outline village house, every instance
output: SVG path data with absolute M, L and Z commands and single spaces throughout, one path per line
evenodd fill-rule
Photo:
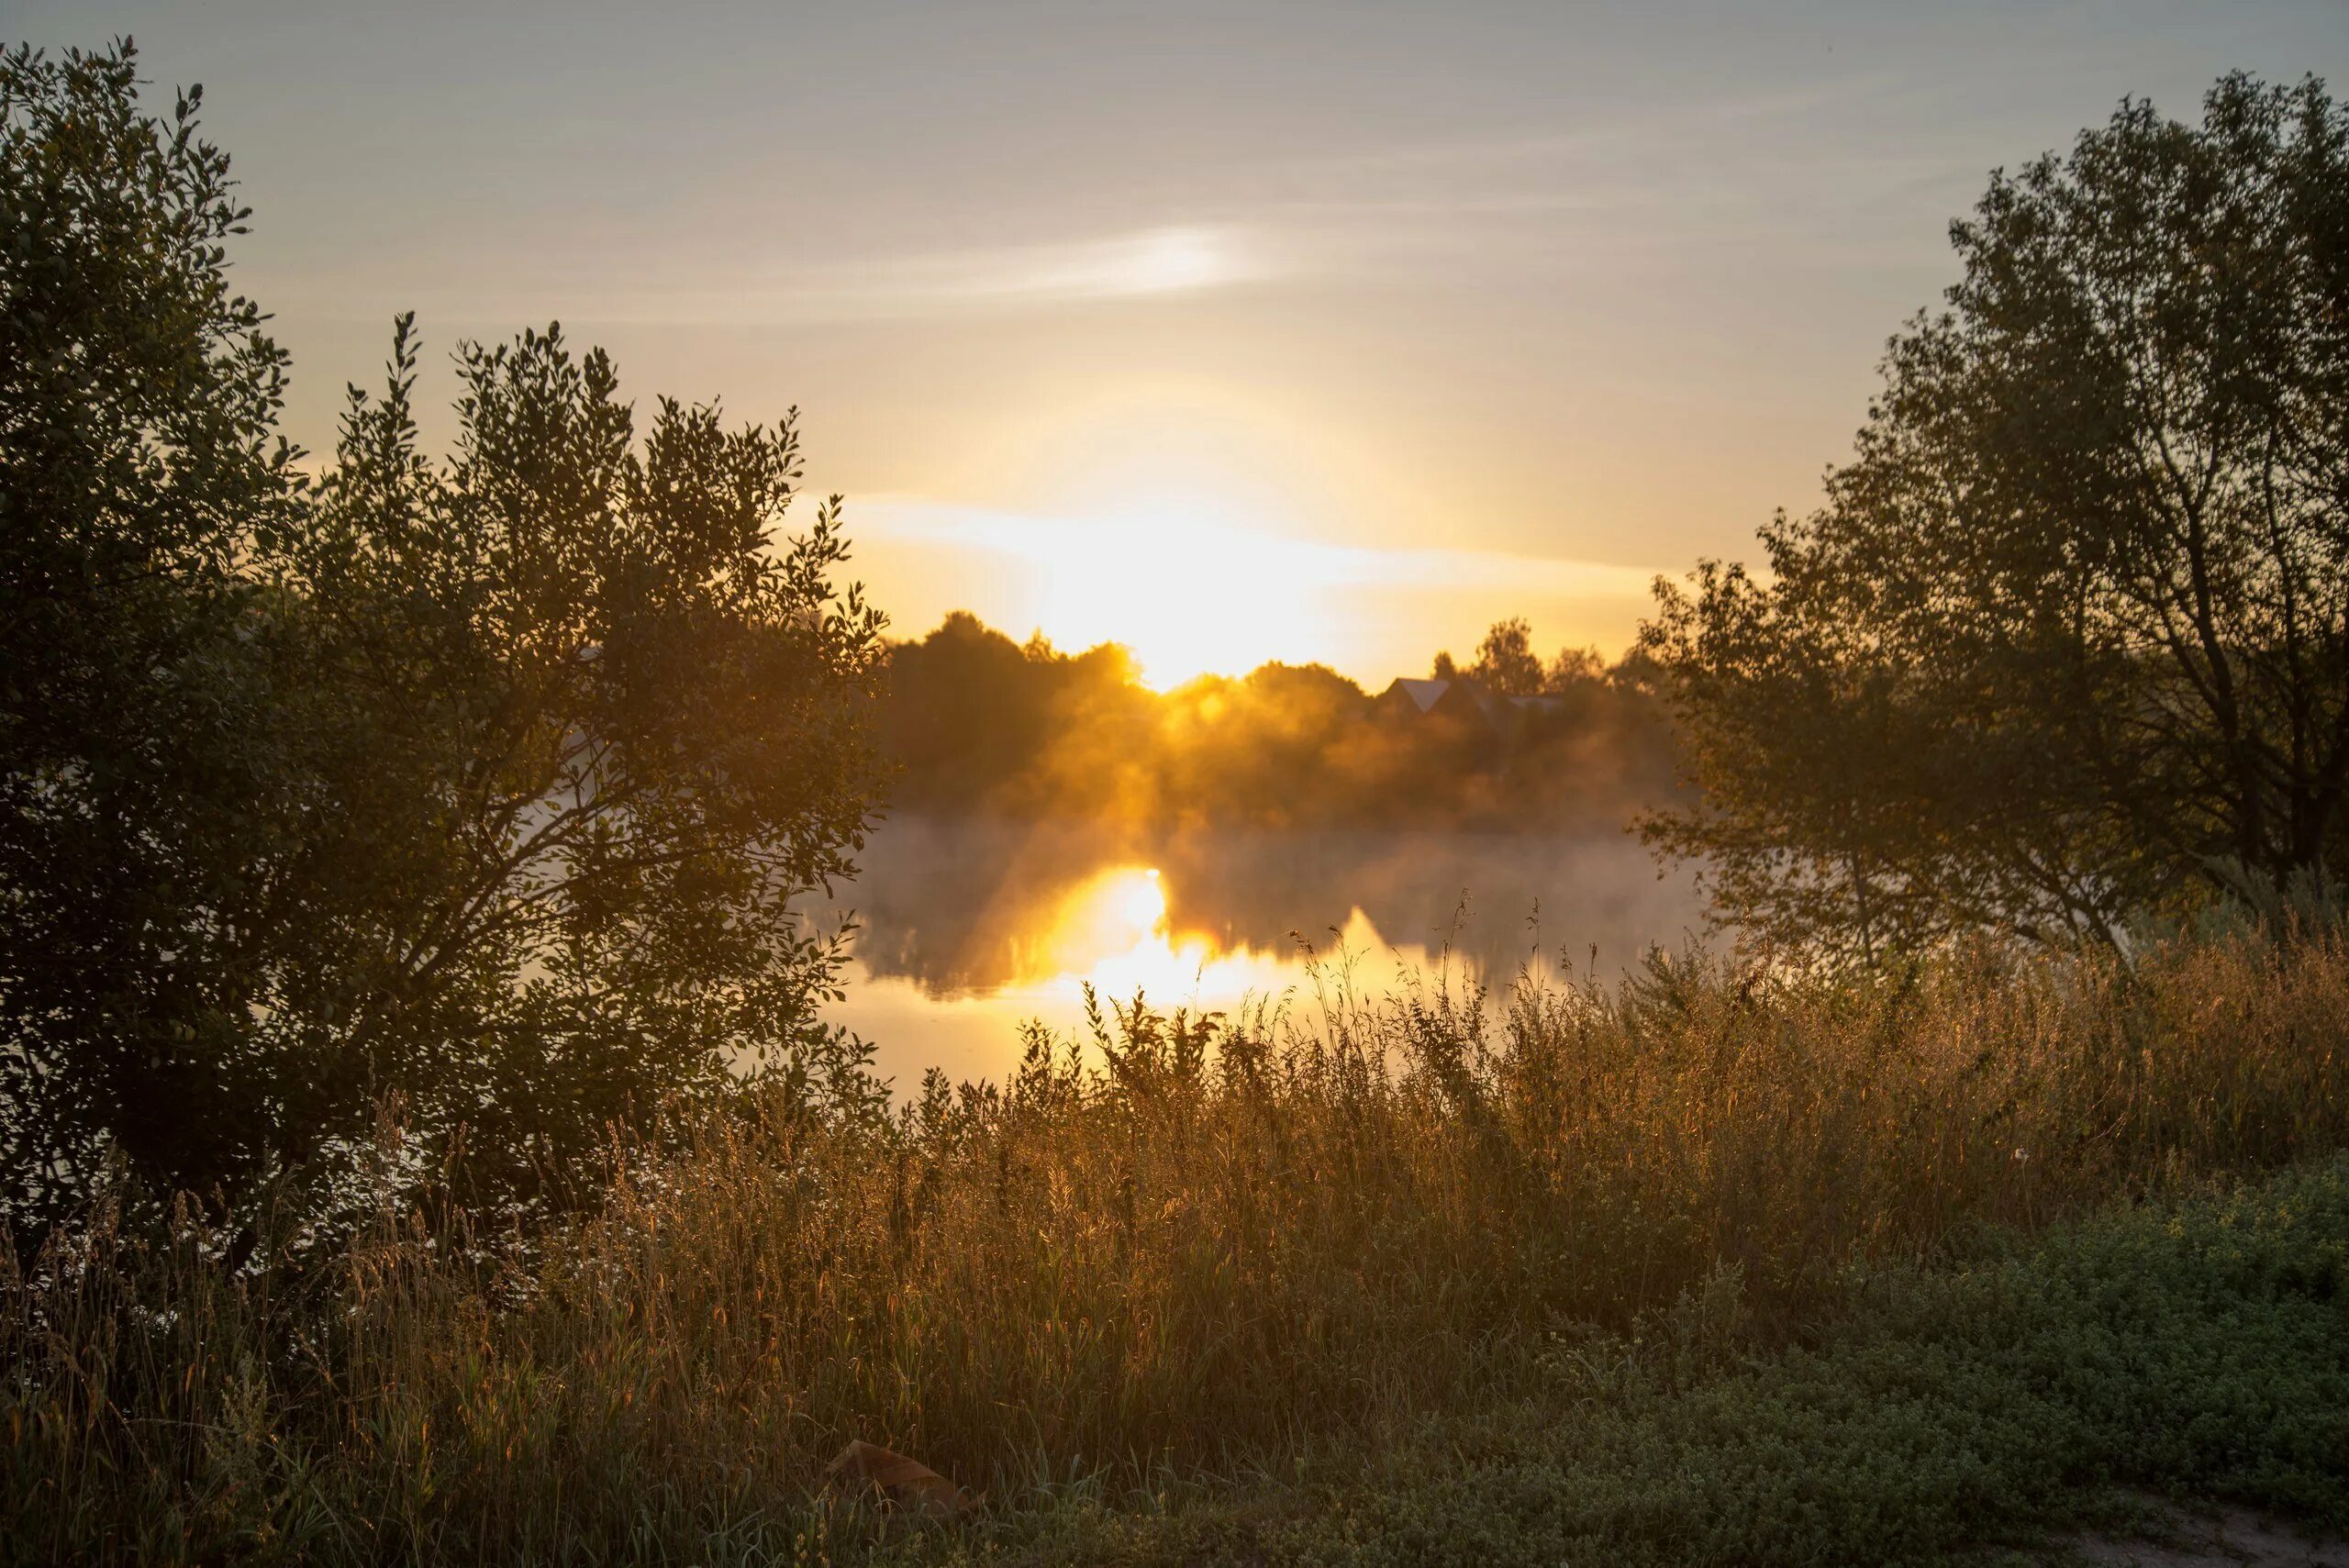
M 1510 742 L 1520 739 L 1529 720 L 1564 711 L 1563 698 L 1542 695 L 1510 696 L 1496 693 L 1470 679 L 1397 678 L 1375 700 L 1378 714 L 1398 722 L 1453 722 L 1477 727 L 1497 739 Z

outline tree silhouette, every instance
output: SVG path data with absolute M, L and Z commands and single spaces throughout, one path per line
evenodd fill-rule
M 1492 691 L 1506 695 L 1534 695 L 1543 690 L 1544 668 L 1532 648 L 1530 624 L 1520 617 L 1496 623 L 1487 632 L 1467 673 Z
M 778 532 L 800 472 L 792 426 L 728 429 L 715 408 L 661 402 L 641 435 L 604 355 L 573 356 L 554 330 L 461 353 L 460 444 L 448 462 L 420 452 L 410 403 L 418 361 L 403 317 L 384 395 L 354 394 L 324 482 L 306 485 L 274 428 L 284 360 L 227 284 L 225 240 L 242 230 L 222 154 L 196 136 L 193 91 L 169 123 L 140 113 L 128 45 L 98 55 L 9 53 L 0 71 L 0 1213 L 29 1245 L 113 1150 L 155 1189 L 239 1195 L 348 1159 L 386 1095 L 400 1098 L 413 1130 L 501 1201 L 534 1203 L 596 1151 L 610 1127 L 682 1101 L 734 1103 L 759 1083 L 838 1097 L 863 1095 L 860 1049 L 817 1021 L 837 960 L 790 917 L 791 895 L 845 873 L 874 783 L 863 730 L 880 619 L 831 580 L 846 552 L 831 506 L 793 539 Z
M 1768 940 L 1865 959 L 1962 929 L 2002 928 L 2049 940 L 2115 940 L 2132 911 L 2184 908 L 2225 894 L 2328 885 L 2349 867 L 2342 800 L 2349 777 L 2349 117 L 2315 80 L 2287 90 L 2232 75 L 2211 89 L 2199 128 L 2171 122 L 2133 100 L 2062 156 L 1995 176 L 1974 217 L 1951 229 L 1965 272 L 1942 314 L 1919 317 L 1893 339 L 1855 460 L 1831 474 L 1822 510 L 1762 530 L 1769 577 L 1708 562 L 1685 587 L 1665 585 L 1642 646 L 1665 672 L 1699 801 L 1650 818 L 1649 838 L 1664 851 L 1703 858 L 1728 921 Z

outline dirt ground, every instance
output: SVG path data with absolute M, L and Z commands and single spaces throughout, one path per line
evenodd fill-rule
M 2070 1544 L 2076 1559 L 2113 1568 L 2349 1568 L 2349 1540 L 2336 1536 L 2310 1537 L 2284 1523 L 2243 1509 L 2191 1511 L 2147 1499 L 2155 1519 L 2143 1539 L 2129 1540 L 2099 1535 L 2085 1535 Z

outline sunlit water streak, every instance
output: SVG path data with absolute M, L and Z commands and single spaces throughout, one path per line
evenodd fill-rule
M 1016 969 L 1002 984 L 943 995 L 910 976 L 877 974 L 852 963 L 847 998 L 828 1015 L 874 1042 L 877 1067 L 905 1093 L 934 1064 L 955 1082 L 1001 1075 L 1015 1052 L 1022 1026 L 1036 1020 L 1066 1036 L 1083 1022 L 1088 988 L 1106 1012 L 1141 998 L 1159 1009 L 1237 1015 L 1244 1009 L 1315 1006 L 1342 991 L 1375 996 L 1439 971 L 1444 955 L 1388 942 L 1358 906 L 1319 944 L 1274 951 L 1217 942 L 1203 933 L 1173 928 L 1162 875 L 1153 866 L 1120 865 L 1104 871 L 1069 895 L 1031 937 L 1015 943 Z

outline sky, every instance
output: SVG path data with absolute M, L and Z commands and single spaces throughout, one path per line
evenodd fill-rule
M 1622 650 L 1659 574 L 1742 555 L 1774 508 L 1806 509 L 1863 417 L 1885 338 L 1954 280 L 1946 225 L 1978 198 L 1989 171 L 2060 146 L 2134 94 L 2183 118 L 2222 71 L 2349 83 L 2349 0 L 1678 4 L 812 5 L 375 4 L 5 0 L 6 34 L 50 47 L 134 35 L 155 91 L 202 82 L 208 133 L 230 152 L 254 217 L 234 270 L 295 358 L 288 433 L 313 451 L 330 449 L 345 384 L 376 379 L 396 311 L 419 313 L 430 437 L 451 434 L 449 347 L 559 319 L 573 341 L 607 346 L 639 405 L 667 393 L 763 422 L 799 408 L 811 491 L 844 493 L 857 573 L 901 635 L 919 635 L 954 607 L 1068 648 L 1125 640 L 1154 684 L 1275 659 L 1327 662 L 1375 688 L 1521 614 L 1542 645 Z

